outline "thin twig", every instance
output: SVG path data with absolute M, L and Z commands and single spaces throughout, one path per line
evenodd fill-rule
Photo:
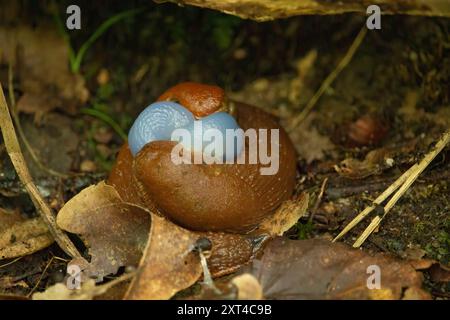
M 0 125 L 6 149 L 13 165 L 20 179 L 23 184 L 41 217 L 46 224 L 58 244 L 69 256 L 83 259 L 81 255 L 69 238 L 57 225 L 53 214 L 48 204 L 44 201 L 32 179 L 21 150 L 8 107 L 1 84 L 0 85 Z
M 410 187 L 418 177 L 426 168 L 431 162 L 444 148 L 450 141 L 450 131 L 449 129 L 436 144 L 432 151 L 430 151 L 414 169 L 391 199 L 388 202 L 384 208 L 384 213 L 382 217 L 376 216 L 352 246 L 356 248 L 361 246 L 364 242 L 370 235 L 379 225 L 393 207 L 397 202 L 405 193 Z
M 367 207 L 352 220 L 333 240 L 333 243 L 339 239 L 349 232 L 353 228 L 358 224 L 378 206 L 383 202 L 394 192 L 403 184 L 417 166 L 417 164 L 415 164 L 411 167 L 395 181 L 381 194 L 374 200 L 371 206 Z
M 328 177 L 327 177 L 323 180 L 320 191 L 314 206 L 313 210 L 312 210 L 309 218 L 309 222 L 313 222 L 312 221 L 318 209 L 324 193 L 325 187 L 327 183 L 328 179 Z
M 291 132 L 304 120 L 314 107 L 320 98 L 333 82 L 344 68 L 346 67 L 353 57 L 355 53 L 361 44 L 367 32 L 366 26 L 364 25 L 356 37 L 346 53 L 335 69 L 331 72 L 323 82 L 320 87 L 314 95 L 308 102 L 304 109 L 295 117 L 288 128 L 288 132 Z
M 23 256 L 22 256 L 20 257 L 19 257 L 9 262 L 2 265 L 0 265 L 0 268 L 4 268 L 5 267 L 13 264 L 23 258 Z
M 53 255 L 52 258 L 51 258 L 42 272 L 36 284 L 35 285 L 27 295 L 28 299 L 30 297 L 37 288 L 42 280 L 45 274 L 53 261 L 55 257 Z

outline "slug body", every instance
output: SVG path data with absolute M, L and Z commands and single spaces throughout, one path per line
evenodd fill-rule
M 130 131 L 129 142 L 122 146 L 108 180 L 109 184 L 114 185 L 124 200 L 143 206 L 155 211 L 187 229 L 208 235 L 213 244 L 212 255 L 209 259 L 210 267 L 214 276 L 224 274 L 247 261 L 253 255 L 251 236 L 245 234 L 252 232 L 266 218 L 271 216 L 282 202 L 290 198 L 295 185 L 296 165 L 296 156 L 294 148 L 287 134 L 279 125 L 275 118 L 262 110 L 245 104 L 234 102 L 233 116 L 221 110 L 226 110 L 223 91 L 218 87 L 186 83 L 171 88 L 158 99 L 157 109 L 167 106 L 169 110 L 165 114 L 169 115 L 172 111 L 180 114 L 173 117 L 180 120 L 167 120 L 170 128 L 183 128 L 192 133 L 195 122 L 200 120 L 206 128 L 215 128 L 222 132 L 228 129 L 256 129 L 257 141 L 261 138 L 261 129 L 278 129 L 279 135 L 279 170 L 272 175 L 261 175 L 261 168 L 265 166 L 260 160 L 256 163 L 243 162 L 202 164 L 174 164 L 171 160 L 171 153 L 178 142 L 167 138 L 167 131 L 149 132 L 160 126 L 158 121 L 154 126 L 143 123 L 134 124 Z M 244 136 L 238 137 L 236 147 L 224 151 L 224 159 L 250 159 L 249 140 L 244 140 Z M 138 117 L 154 119 L 149 106 L 149 111 L 145 111 Z M 200 151 L 184 144 L 184 152 L 195 152 Z M 182 110 L 175 101 L 179 102 L 191 115 Z M 273 152 L 269 144 L 268 151 Z

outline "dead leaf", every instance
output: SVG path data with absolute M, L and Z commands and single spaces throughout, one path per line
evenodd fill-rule
M 426 254 L 426 251 L 422 249 L 419 247 L 410 247 L 412 248 L 408 248 L 401 253 L 401 257 L 405 259 L 414 260 L 419 260 L 423 258 Z
M 450 267 L 442 264 L 435 260 L 429 259 L 414 259 L 408 261 L 415 270 L 428 271 L 431 277 L 431 280 L 435 282 L 450 282 Z
M 150 212 L 143 208 L 123 202 L 114 187 L 103 182 L 85 189 L 67 203 L 60 211 L 57 217 L 57 223 L 62 229 L 79 235 L 87 246 L 91 257 L 91 263 L 81 262 L 81 267 L 88 276 L 96 276 L 100 278 L 108 274 L 115 274 L 120 266 L 139 266 L 138 272 L 131 284 L 127 294 L 127 299 L 168 299 L 180 290 L 190 286 L 197 281 L 201 274 L 201 268 L 198 255 L 193 250 L 199 235 L 179 227 L 171 222 Z M 77 259 L 70 264 L 80 263 Z
M 352 158 L 348 158 L 342 161 L 339 165 L 335 167 L 336 172 L 341 176 L 351 179 L 363 179 L 370 176 L 380 174 L 384 169 L 392 167 L 393 161 L 391 157 L 392 153 L 386 148 L 380 148 L 368 152 L 364 160 L 360 160 Z
M 316 127 L 312 123 L 316 115 L 313 111 L 303 122 L 302 125 L 297 128 L 289 134 L 299 155 L 309 164 L 316 160 L 323 160 L 326 154 L 332 153 L 335 149 L 335 145 L 331 141 L 329 137 L 324 135 L 320 134 Z
M 416 287 L 410 287 L 405 290 L 402 300 L 430 300 L 430 296 L 428 293 L 421 289 Z
M 439 263 L 435 263 L 430 269 L 430 273 L 431 279 L 435 282 L 450 282 L 450 268 L 449 266 L 445 266 Z
M 91 258 L 90 264 L 78 259 L 70 263 L 78 265 L 88 277 L 96 277 L 100 282 L 107 274 L 115 274 L 121 266 L 137 266 L 147 241 L 148 233 L 150 229 L 150 216 L 148 212 L 141 208 L 122 202 L 120 197 L 114 187 L 102 183 L 86 188 L 68 202 L 59 212 L 57 218 L 57 224 L 62 229 L 80 236 L 88 247 Z
M 230 282 L 237 287 L 238 292 L 237 299 L 242 300 L 261 300 L 263 297 L 262 287 L 256 278 L 250 274 L 246 273 L 235 277 Z
M 424 270 L 429 269 L 432 265 L 436 263 L 436 261 L 431 259 L 417 259 L 419 260 L 412 259 L 414 260 L 409 260 L 409 262 L 411 265 L 415 270 Z
M 194 246 L 199 236 L 178 226 L 163 218 L 152 214 L 152 226 L 150 238 L 146 249 L 145 254 L 140 263 L 140 270 L 131 284 L 125 299 L 139 300 L 148 299 L 168 299 L 179 291 L 188 287 L 195 283 L 200 277 L 202 272 L 199 255 L 193 251 Z
M 121 276 L 111 281 L 101 285 L 96 285 L 95 279 L 89 279 L 85 281 L 80 284 L 81 288 L 75 288 L 71 289 L 64 283 L 58 283 L 54 285 L 49 287 L 43 292 L 34 293 L 32 297 L 33 300 L 91 300 L 97 297 L 101 297 L 105 295 L 114 288 L 119 285 L 127 282 L 133 275 L 129 273 Z
M 429 294 L 421 289 L 422 277 L 407 261 L 400 260 L 381 254 L 373 256 L 342 244 L 319 239 L 303 240 L 290 240 L 279 237 L 270 242 L 265 249 L 264 253 L 260 260 L 254 260 L 249 270 L 256 277 L 263 287 L 264 297 L 270 299 L 401 299 L 403 289 L 413 288 L 416 298 L 420 292 L 422 297 L 430 298 Z M 379 266 L 381 273 L 381 289 L 368 289 L 367 284 L 368 278 L 372 273 L 367 272 L 369 266 Z
M 45 223 L 39 218 L 35 218 L 22 221 L 16 222 L 2 232 L 0 234 L 0 260 L 18 257 L 28 255 L 45 248 L 52 244 L 54 240 Z
M 74 113 L 79 105 L 87 101 L 89 93 L 85 86 L 84 79 L 79 75 L 72 74 L 69 69 L 69 48 L 67 43 L 58 33 L 56 29 L 43 26 L 33 28 L 23 25 L 13 27 L 0 27 L 0 43 L 2 43 L 2 49 L 0 53 L 0 63 L 13 64 L 14 75 L 20 81 L 20 88 L 25 94 L 18 100 L 17 109 L 24 112 L 35 114 L 38 120 L 44 114 L 56 108 L 65 112 Z
M 309 201 L 309 194 L 305 193 L 294 200 L 288 200 L 282 203 L 280 207 L 277 210 L 274 215 L 263 221 L 256 232 L 260 234 L 267 234 L 271 236 L 281 236 L 288 230 L 297 223 L 299 219 L 305 215 L 308 207 Z
M 0 209 L 0 234 L 2 234 L 5 230 L 9 228 L 13 225 L 18 222 L 24 221 L 25 220 L 17 210 L 8 210 L 1 208 Z
M 4 276 L 0 278 L 0 288 L 3 290 L 18 287 L 29 289 L 29 287 L 26 283 L 25 281 L 21 280 L 17 281 L 15 277 L 8 276 Z

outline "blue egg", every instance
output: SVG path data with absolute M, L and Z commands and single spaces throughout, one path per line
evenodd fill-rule
M 206 152 L 215 158 L 225 161 L 232 161 L 241 153 L 244 143 L 244 134 L 234 118 L 229 114 L 225 112 L 218 112 L 191 123 L 185 127 L 190 133 L 192 137 L 190 143 L 183 142 L 184 148 L 198 152 Z
M 150 105 L 139 114 L 132 126 L 128 135 L 128 141 L 130 149 L 134 157 L 147 143 L 155 141 L 166 140 L 170 140 L 173 130 L 186 126 L 193 122 L 195 119 L 192 113 L 181 105 L 174 102 L 164 101 L 162 102 L 157 102 Z

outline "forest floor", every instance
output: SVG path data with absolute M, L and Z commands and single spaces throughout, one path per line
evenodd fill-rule
M 232 99 L 258 106 L 279 117 L 282 125 L 289 126 L 346 52 L 364 21 L 363 16 L 299 17 L 263 23 L 248 21 L 206 10 L 165 5 L 155 6 L 141 14 L 114 25 L 92 45 L 82 61 L 80 73 L 90 94 L 74 110 L 58 103 L 43 109 L 32 103 L 19 105 L 21 127 L 32 148 L 46 168 L 63 174 L 52 174 L 42 170 L 24 146 L 27 162 L 42 194 L 55 211 L 83 188 L 106 177 L 134 117 L 170 85 L 189 80 L 216 84 L 226 89 Z M 349 64 L 326 91 L 305 120 L 290 133 L 298 154 L 297 192 L 309 191 L 312 205 L 316 203 L 322 184 L 325 190 L 311 218 L 305 216 L 287 233 L 291 239 L 332 238 L 402 173 L 424 156 L 450 125 L 450 21 L 445 19 L 401 16 L 382 17 L 382 30 L 368 32 Z M 379 228 L 362 246 L 363 251 L 389 253 L 402 259 L 433 259 L 445 266 L 450 264 L 450 148 L 441 152 L 391 211 Z M 15 261 L 0 260 L 0 279 L 0 291 L 26 296 L 32 291 L 41 291 L 64 278 L 67 256 L 55 245 Z M 10 162 L 6 149 L 0 149 L 0 209 L 18 211 L 30 218 L 37 215 Z M 96 4 L 87 5 L 83 13 L 87 26 L 81 30 L 67 33 L 73 48 L 79 48 L 100 23 L 111 15 L 129 7 L 116 0 L 108 9 L 99 10 Z M 48 9 L 29 7 L 24 12 L 10 11 L 0 27 L 0 39 L 6 27 L 21 29 L 25 20 L 57 32 Z M 0 80 L 7 92 L 13 84 L 16 100 L 33 89 L 24 79 L 26 73 L 9 67 L 8 61 L 0 61 Z M 425 271 L 425 286 L 434 298 L 450 298 L 449 282 L 434 282 Z M 368 223 L 355 227 L 342 241 L 351 245 Z M 54 46 L 43 59 L 50 60 L 59 49 Z M 62 89 L 73 84 L 62 83 Z

